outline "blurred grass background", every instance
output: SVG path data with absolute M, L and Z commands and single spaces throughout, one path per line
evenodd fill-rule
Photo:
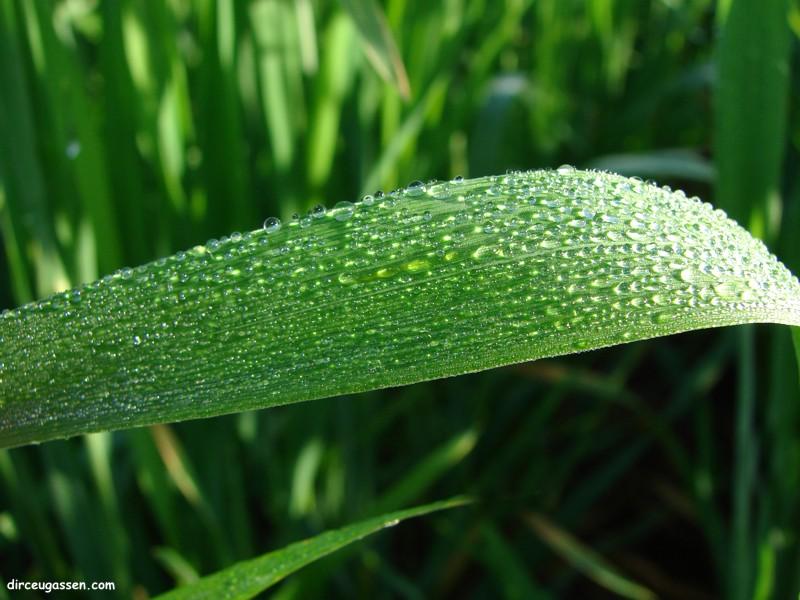
M 711 200 L 763 238 L 796 273 L 800 270 L 800 80 L 797 61 L 800 8 L 797 1 L 729 0 L 449 0 L 430 2 L 343 0 L 147 0 L 0 0 L 0 303 L 8 308 L 237 230 L 255 229 L 266 216 L 291 214 L 418 179 L 474 176 L 569 163 L 653 179 Z M 120 597 L 143 598 L 321 530 L 422 501 L 468 492 L 482 499 L 478 506 L 410 523 L 295 574 L 273 594 L 277 598 L 461 598 L 650 597 L 645 588 L 663 598 L 797 598 L 800 587 L 800 414 L 797 372 L 787 331 L 765 327 L 702 332 L 391 390 L 221 418 L 106 434 L 0 453 L 0 599 L 8 580 L 114 580 Z

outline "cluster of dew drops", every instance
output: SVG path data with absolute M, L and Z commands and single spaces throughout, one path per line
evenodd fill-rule
M 368 207 L 382 201 L 385 196 L 384 192 L 380 190 L 374 193 L 363 196 L 360 202 L 355 203 L 347 201 L 341 201 L 335 204 L 329 214 L 336 220 L 342 222 L 346 221 L 352 217 L 360 206 Z M 292 217 L 292 223 L 304 228 L 309 227 L 315 220 L 325 217 L 328 211 L 324 205 L 318 204 L 302 217 L 296 212 Z M 426 193 L 426 185 L 421 181 L 416 180 L 410 183 L 402 192 L 409 197 L 420 196 Z M 262 229 L 265 233 L 270 234 L 280 231 L 282 226 L 281 220 L 277 217 L 269 217 L 263 221 Z M 463 182 L 463 176 L 457 176 L 452 180 L 455 184 Z M 401 190 L 396 190 L 390 194 L 392 198 L 396 197 Z M 442 188 L 442 192 L 447 192 L 450 188 Z M 430 182 L 435 185 L 438 182 Z M 446 195 L 440 192 L 441 196 Z
M 699 307 L 767 312 L 776 300 L 798 315 L 797 280 L 764 247 L 717 210 L 697 199 L 648 182 L 564 165 L 553 171 L 512 172 L 468 181 L 459 176 L 447 181 L 415 182 L 389 193 L 375 192 L 356 202 L 340 202 L 328 210 L 320 204 L 286 224 L 276 217 L 268 217 L 260 230 L 209 240 L 203 245 L 141 267 L 122 269 L 94 283 L 3 314 L 4 319 L 32 318 L 36 313 L 74 308 L 93 295 L 102 310 L 102 289 L 120 287 L 143 301 L 156 294 L 175 305 L 204 296 L 204 284 L 226 284 L 223 294 L 232 296 L 282 291 L 313 300 L 313 286 L 302 279 L 320 275 L 313 285 L 324 288 L 326 266 L 339 284 L 407 282 L 435 273 L 458 273 L 461 283 L 473 287 L 482 276 L 498 289 L 492 293 L 514 303 L 520 315 L 532 305 L 545 306 L 552 323 L 569 325 L 613 311 L 618 318 L 630 310 L 650 308 L 656 322 Z M 481 274 L 468 281 L 463 264 L 486 264 Z M 315 223 L 342 223 L 348 228 L 344 237 L 331 228 L 314 228 Z M 133 332 L 132 343 L 137 346 L 156 332 Z M 312 250 L 320 260 L 316 266 L 295 250 Z M 244 320 L 248 308 L 246 302 L 236 306 Z M 620 297 L 608 307 L 607 297 Z M 301 281 L 292 287 L 287 281 Z
M 418 223 L 407 242 L 420 246 L 395 268 L 375 267 L 366 259 L 349 261 L 352 272 L 340 272 L 338 282 L 347 284 L 384 279 L 396 275 L 401 282 L 412 282 L 412 274 L 435 271 L 430 258 L 440 258 L 440 272 L 469 260 L 525 258 L 531 276 L 515 298 L 510 286 L 504 295 L 513 303 L 546 306 L 545 315 L 557 331 L 597 318 L 615 318 L 622 323 L 642 308 L 657 325 L 699 308 L 767 313 L 777 299 L 797 313 L 797 281 L 758 240 L 754 240 L 723 213 L 698 199 L 643 180 L 590 171 L 582 172 L 567 164 L 553 171 L 519 172 L 468 181 L 458 176 L 449 181 L 414 182 L 387 195 L 379 191 L 363 197 L 359 203 L 340 202 L 329 210 L 319 204 L 304 216 L 294 215 L 289 226 L 306 228 L 326 216 L 344 223 L 375 205 L 392 210 L 392 217 L 406 223 Z M 445 212 L 442 218 L 434 219 L 430 209 L 417 214 L 402 206 L 404 200 L 422 197 L 438 199 L 461 206 L 454 212 Z M 263 232 L 268 235 L 281 231 L 281 221 L 272 216 L 264 221 Z M 474 280 L 504 269 L 490 265 Z M 426 223 L 430 230 L 430 244 L 420 243 Z M 550 289 L 536 289 L 541 283 L 535 275 L 543 275 Z M 389 261 L 405 254 L 385 252 L 382 258 Z M 359 230 L 354 227 L 351 238 L 357 242 Z M 692 217 L 683 224 L 687 207 Z M 619 299 L 608 304 L 607 298 L 615 296 Z M 497 296 L 505 291 L 498 286 Z

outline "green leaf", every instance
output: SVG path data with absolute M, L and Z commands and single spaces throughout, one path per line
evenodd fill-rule
M 194 583 L 174 590 L 158 597 L 161 600 L 173 600 L 184 598 L 244 599 L 253 597 L 303 567 L 369 535 L 407 519 L 466 504 L 469 500 L 462 498 L 455 498 L 370 518 L 337 530 L 332 530 L 254 559 L 244 561 L 201 579 Z
M 717 48 L 717 75 L 715 93 L 714 157 L 717 169 L 716 202 L 744 225 L 755 235 L 772 244 L 776 241 L 781 219 L 780 176 L 786 139 L 789 90 L 790 31 L 787 20 L 789 1 L 733 0 L 724 11 L 724 22 Z M 733 496 L 731 503 L 731 527 L 728 581 L 729 595 L 733 600 L 753 597 L 759 543 L 760 529 L 769 530 L 775 526 L 761 521 L 755 498 L 769 498 L 770 491 L 758 480 L 756 457 L 766 454 L 757 433 L 755 343 L 752 331 L 743 331 L 739 341 L 739 378 L 734 445 Z M 765 504 L 783 505 L 783 501 L 774 501 L 770 498 Z M 781 400 L 775 399 L 769 404 L 772 411 Z M 777 446 L 777 436 L 771 438 Z
M 623 175 L 660 178 L 674 178 L 684 180 L 692 180 L 707 183 L 712 183 L 714 179 L 714 170 L 705 157 L 691 150 L 671 149 L 669 150 L 660 150 L 638 153 L 607 155 L 593 159 L 588 166 L 595 169 L 612 171 Z
M 383 80 L 393 85 L 404 99 L 408 99 L 410 95 L 410 88 L 406 70 L 382 10 L 374 0 L 342 0 L 342 4 L 354 23 L 362 41 L 365 54 L 373 68 Z
M 779 177 L 784 149 L 789 93 L 790 32 L 787 19 L 789 1 L 735 0 L 730 4 L 717 49 L 717 73 L 715 95 L 715 160 L 717 168 L 717 197 L 719 205 L 756 235 L 768 240 L 774 239 L 780 218 L 780 203 L 778 197 Z
M 264 230 L 232 235 L 135 269 L 125 269 L 89 285 L 4 314 L 0 319 L 0 445 L 11 446 L 83 433 L 215 415 L 409 383 L 707 327 L 759 322 L 800 325 L 800 283 L 763 245 L 719 211 L 695 199 L 633 179 L 564 167 L 556 171 L 540 171 L 414 186 L 355 204 L 341 203 L 324 215 L 322 210 L 281 227 L 269 219 Z
M 524 517 L 526 523 L 536 534 L 544 542 L 576 568 L 601 586 L 622 597 L 634 600 L 648 600 L 656 598 L 655 594 L 648 589 L 622 575 L 601 556 L 565 531 L 541 515 L 533 513 L 527 513 Z

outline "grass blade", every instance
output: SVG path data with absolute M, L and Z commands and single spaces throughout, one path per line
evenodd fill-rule
M 675 149 L 636 153 L 607 155 L 593 159 L 587 166 L 602 170 L 609 170 L 623 175 L 658 178 L 658 179 L 671 178 L 685 180 L 691 180 L 706 183 L 714 183 L 714 167 L 701 155 L 691 150 Z
M 755 235 L 772 244 L 777 240 L 782 209 L 779 186 L 785 143 L 788 110 L 790 37 L 787 15 L 789 2 L 785 0 L 765 3 L 758 0 L 734 0 L 724 12 L 724 22 L 717 49 L 717 77 L 715 93 L 715 149 L 717 203 L 746 226 Z M 779 506 L 783 503 L 757 482 L 757 464 L 769 446 L 762 444 L 756 432 L 757 415 L 755 402 L 757 391 L 753 331 L 745 330 L 739 339 L 739 383 L 736 419 L 732 510 L 730 538 L 730 561 L 727 585 L 730 598 L 751 598 L 753 594 L 760 545 L 775 525 L 758 523 L 756 498 L 762 496 L 772 509 L 771 518 L 779 518 Z M 775 399 L 767 410 L 775 410 L 779 403 L 794 399 Z M 781 450 L 776 437 L 775 449 Z
M 282 227 L 268 219 L 266 229 L 210 243 L 136 269 L 124 269 L 100 281 L 3 314 L 0 323 L 0 445 L 10 446 L 82 433 L 215 415 L 415 382 L 702 328 L 757 322 L 800 325 L 800 283 L 763 245 L 711 206 L 637 180 L 565 167 L 556 171 L 538 171 L 464 181 L 414 185 L 380 198 L 320 211 Z
M 29 299 L 38 295 L 49 294 L 69 286 L 69 275 L 57 243 L 51 210 L 47 200 L 45 169 L 36 150 L 36 121 L 29 92 L 29 82 L 23 67 L 22 38 L 22 23 L 12 2 L 0 5 L 0 83 L 5 91 L 0 97 L 0 163 L 4 199 L 3 214 L 3 231 L 8 254 L 14 258 L 14 286 L 17 297 Z
M 366 56 L 375 70 L 382 79 L 392 84 L 404 99 L 408 99 L 410 95 L 410 87 L 407 73 L 401 57 L 388 26 L 385 15 L 374 0 L 342 0 L 342 4 L 350 16 L 361 38 Z
M 467 499 L 455 498 L 368 519 L 336 530 L 328 531 L 306 540 L 292 544 L 284 548 L 251 560 L 245 561 L 201 579 L 195 583 L 172 591 L 159 597 L 160 600 L 193 599 L 205 598 L 244 599 L 253 597 L 303 567 L 317 560 L 384 528 L 392 526 L 407 519 L 466 504 Z
M 375 503 L 373 511 L 378 513 L 405 505 L 413 501 L 434 482 L 450 469 L 460 462 L 472 451 L 478 440 L 478 433 L 472 429 L 460 433 L 432 452 L 422 460 L 403 478 L 398 482 L 379 499 Z
M 566 532 L 542 516 L 534 513 L 529 513 L 524 516 L 526 524 L 550 547 L 588 577 L 601 586 L 625 598 L 636 600 L 650 600 L 656 597 L 650 590 L 628 579 L 619 573 L 599 555 Z
M 800 327 L 793 327 L 791 328 L 793 340 L 798 366 L 798 372 L 800 372 Z
M 718 70 L 715 97 L 715 160 L 717 168 L 717 192 L 719 204 L 757 236 L 770 240 L 774 239 L 779 218 L 778 183 L 784 147 L 788 102 L 789 48 L 790 34 L 787 17 L 789 3 L 785 0 L 766 2 L 758 0 L 736 0 L 731 3 L 718 45 L 717 66 Z
M 352 56 L 355 48 L 351 23 L 342 14 L 331 20 L 323 36 L 324 46 L 327 50 L 322 59 L 320 70 L 321 76 L 316 84 L 315 104 L 311 117 L 307 160 L 308 168 L 308 180 L 313 189 L 320 189 L 329 179 L 334 162 L 340 132 L 341 114 L 347 95 L 350 91 L 356 74 L 355 67 L 358 63 Z
M 529 567 L 506 540 L 500 531 L 493 525 L 486 522 L 481 528 L 481 544 L 476 552 L 477 558 L 486 564 L 508 600 L 549 600 L 552 596 L 543 590 L 532 580 Z
M 288 171 L 292 163 L 295 151 L 295 138 L 292 126 L 293 120 L 284 61 L 285 49 L 285 33 L 282 27 L 283 19 L 281 3 L 270 0 L 260 0 L 250 6 L 250 21 L 254 31 L 258 56 L 258 70 L 264 117 L 266 124 L 276 170 L 281 173 Z

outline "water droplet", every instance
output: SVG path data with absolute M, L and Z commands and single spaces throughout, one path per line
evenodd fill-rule
M 679 274 L 680 279 L 687 283 L 691 283 L 696 281 L 696 274 L 692 268 L 686 268 L 681 270 Z
M 735 298 L 737 295 L 737 288 L 731 283 L 727 282 L 723 282 L 713 287 L 716 293 L 724 298 Z
M 472 258 L 478 259 L 489 256 L 492 254 L 494 250 L 492 246 L 479 246 L 472 254 Z
M 556 170 L 558 174 L 565 175 L 570 174 L 575 172 L 575 167 L 569 164 L 561 164 Z
M 361 200 L 362 204 L 367 205 L 365 206 L 370 206 L 374 204 L 375 200 L 374 196 L 368 194 L 368 195 L 363 196 Z
M 136 346 L 140 345 L 142 341 L 140 336 L 138 335 L 134 335 L 132 339 L 133 345 Z
M 354 211 L 354 206 L 351 202 L 345 201 L 340 201 L 333 208 L 331 213 L 337 221 L 346 221 L 353 215 Z
M 317 204 L 312 208 L 311 213 L 312 218 L 318 219 L 324 217 L 326 213 L 326 208 L 321 204 Z
M 464 177 L 460 175 L 456 175 L 458 176 L 453 177 L 452 181 L 455 183 L 461 183 L 464 181 Z
M 411 272 L 418 272 L 429 268 L 429 264 L 428 261 L 421 259 L 416 259 L 406 264 L 406 269 Z
M 430 211 L 425 211 L 422 216 L 424 221 L 429 221 L 432 219 L 432 215 Z
M 281 229 L 281 222 L 279 218 L 275 217 L 268 217 L 263 223 L 263 230 L 268 234 L 276 232 Z
M 646 239 L 646 236 L 639 232 L 634 230 L 626 230 L 625 235 L 629 238 L 636 241 L 642 241 Z
M 426 189 L 425 185 L 420 180 L 415 180 L 408 185 L 406 189 L 406 193 L 410 196 L 419 196 L 425 193 Z
M 66 145 L 65 153 L 68 159 L 73 160 L 79 156 L 81 152 L 81 143 L 77 140 L 72 140 Z

